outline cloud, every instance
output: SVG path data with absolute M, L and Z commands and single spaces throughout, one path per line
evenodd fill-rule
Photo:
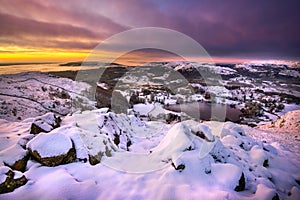
M 155 26 L 170 28 L 184 33 L 192 37 L 205 47 L 212 55 L 217 56 L 231 55 L 238 54 L 260 56 L 265 54 L 277 57 L 293 56 L 299 58 L 300 54 L 300 29 L 297 27 L 300 20 L 300 14 L 298 11 L 298 0 L 292 0 L 287 2 L 261 1 L 257 0 L 251 1 L 210 1 L 206 0 L 186 1 L 127 1 L 123 1 L 113 2 L 118 11 L 110 15 L 111 10 L 107 9 L 106 14 L 119 23 L 134 27 Z
M 74 0 L 51 0 L 40 1 L 34 0 L 23 1 L 19 0 L 12 1 L 6 0 L 0 0 L 0 21 L 1 27 L 0 32 L 2 45 L 12 42 L 21 45 L 45 46 L 67 48 L 93 48 L 96 43 L 114 34 L 131 28 L 153 26 L 168 28 L 176 30 L 186 34 L 197 41 L 213 56 L 233 56 L 250 57 L 265 56 L 282 58 L 287 57 L 300 59 L 300 29 L 298 25 L 300 18 L 298 10 L 299 4 L 297 0 L 284 1 L 276 1 L 270 0 L 236 1 L 230 0 L 225 2 L 220 0 L 215 1 L 205 0 L 172 1 L 136 0 L 124 0 L 120 1 L 110 0 L 92 0 L 88 1 Z M 39 44 L 42 40 L 46 41 Z

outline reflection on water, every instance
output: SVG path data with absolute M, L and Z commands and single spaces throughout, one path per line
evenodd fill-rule
M 166 109 L 177 112 L 183 112 L 190 116 L 191 117 L 198 119 L 205 120 L 223 120 L 235 122 L 239 122 L 240 121 L 240 117 L 242 114 L 240 110 L 223 104 L 214 104 L 202 102 L 192 102 L 194 103 L 178 104 L 177 104 L 165 106 L 165 110 Z
M 76 71 L 81 69 L 81 66 L 59 66 L 60 63 L 54 63 L 56 64 L 50 63 L 52 64 L 28 64 L 16 65 L 0 66 L 0 74 L 13 74 L 25 72 L 45 72 L 64 71 Z M 84 69 L 94 69 L 96 68 L 92 66 L 90 67 L 85 66 Z

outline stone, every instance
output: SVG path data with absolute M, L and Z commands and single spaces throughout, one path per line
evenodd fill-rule
M 11 169 L 20 171 L 24 172 L 26 169 L 27 162 L 29 159 L 29 155 L 28 151 L 23 149 L 19 144 L 17 144 L 0 152 L 0 158 L 3 162 L 3 164 L 10 167 Z
M 27 180 L 26 176 L 22 174 L 18 176 L 17 177 L 16 173 L 9 168 L 4 166 L 3 166 L 1 167 L 0 168 L 0 194 L 11 192 L 15 190 L 17 188 L 22 186 L 26 184 L 28 180 Z
M 75 161 L 76 159 L 76 151 L 74 147 L 74 145 L 71 139 L 67 136 L 63 134 L 59 133 L 43 133 L 38 135 L 27 144 L 27 150 L 28 148 L 30 154 L 35 160 L 44 165 L 49 166 L 56 166 L 58 165 L 70 163 Z
M 35 119 L 31 126 L 30 130 L 30 134 L 34 134 L 34 135 L 38 134 L 42 132 L 49 132 L 54 129 L 59 127 L 60 126 L 61 118 L 57 116 L 52 113 L 46 113 L 46 114 L 42 116 Z

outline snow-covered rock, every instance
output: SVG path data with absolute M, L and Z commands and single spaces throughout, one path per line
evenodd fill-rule
M 61 118 L 57 116 L 52 113 L 46 113 L 46 114 L 42 116 L 35 119 L 31 126 L 30 131 L 31 134 L 38 134 L 41 132 L 49 132 L 55 128 L 59 127 L 61 120 Z
M 17 188 L 21 186 L 26 184 L 28 180 L 27 179 L 23 174 L 12 171 L 10 168 L 4 166 L 0 166 L 0 194 L 11 192 L 15 190 Z
M 15 170 L 21 171 L 25 171 L 28 159 L 29 159 L 28 151 L 24 149 L 18 144 L 15 145 L 10 147 L 0 152 L 0 160 L 2 160 L 3 164 L 8 166 Z
M 31 155 L 39 162 L 44 165 L 49 166 L 56 166 L 56 165 L 69 163 L 75 161 L 76 157 L 76 153 L 71 140 L 69 137 L 63 134 L 59 133 L 43 133 L 38 135 L 27 144 L 27 147 Z
M 76 151 L 76 156 L 79 161 L 83 161 L 84 162 L 89 161 L 90 165 L 95 165 L 101 162 L 102 157 L 106 156 L 108 157 L 112 156 L 112 152 L 116 151 L 117 146 L 116 148 L 115 146 L 107 136 L 103 134 L 97 134 L 96 132 L 92 132 L 87 130 L 82 127 L 76 127 L 64 126 L 62 127 L 57 129 L 53 131 L 53 133 L 57 132 L 61 132 L 70 137 L 74 143 L 74 147 Z

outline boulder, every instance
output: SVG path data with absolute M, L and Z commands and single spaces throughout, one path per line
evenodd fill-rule
M 43 133 L 38 135 L 27 144 L 27 148 L 32 157 L 37 161 L 44 165 L 49 166 L 56 166 L 61 164 L 65 164 L 76 161 L 76 153 L 72 140 L 67 136 L 63 134 L 59 133 L 49 133 L 47 134 Z
M 42 132 L 49 132 L 54 129 L 60 126 L 61 119 L 52 113 L 46 113 L 46 114 L 42 116 L 35 119 L 31 126 L 30 130 L 30 134 L 38 134 Z
M 4 165 L 8 166 L 14 170 L 16 170 L 24 172 L 26 169 L 27 162 L 29 158 L 29 156 L 28 151 L 23 149 L 19 144 L 17 144 L 4 150 L 0 152 L 0 158 L 3 162 Z
M 5 166 L 1 166 L 0 169 L 0 194 L 11 192 L 15 190 L 17 188 L 26 184 L 28 180 L 27 179 L 22 173 L 15 172 L 10 169 L 10 168 Z

